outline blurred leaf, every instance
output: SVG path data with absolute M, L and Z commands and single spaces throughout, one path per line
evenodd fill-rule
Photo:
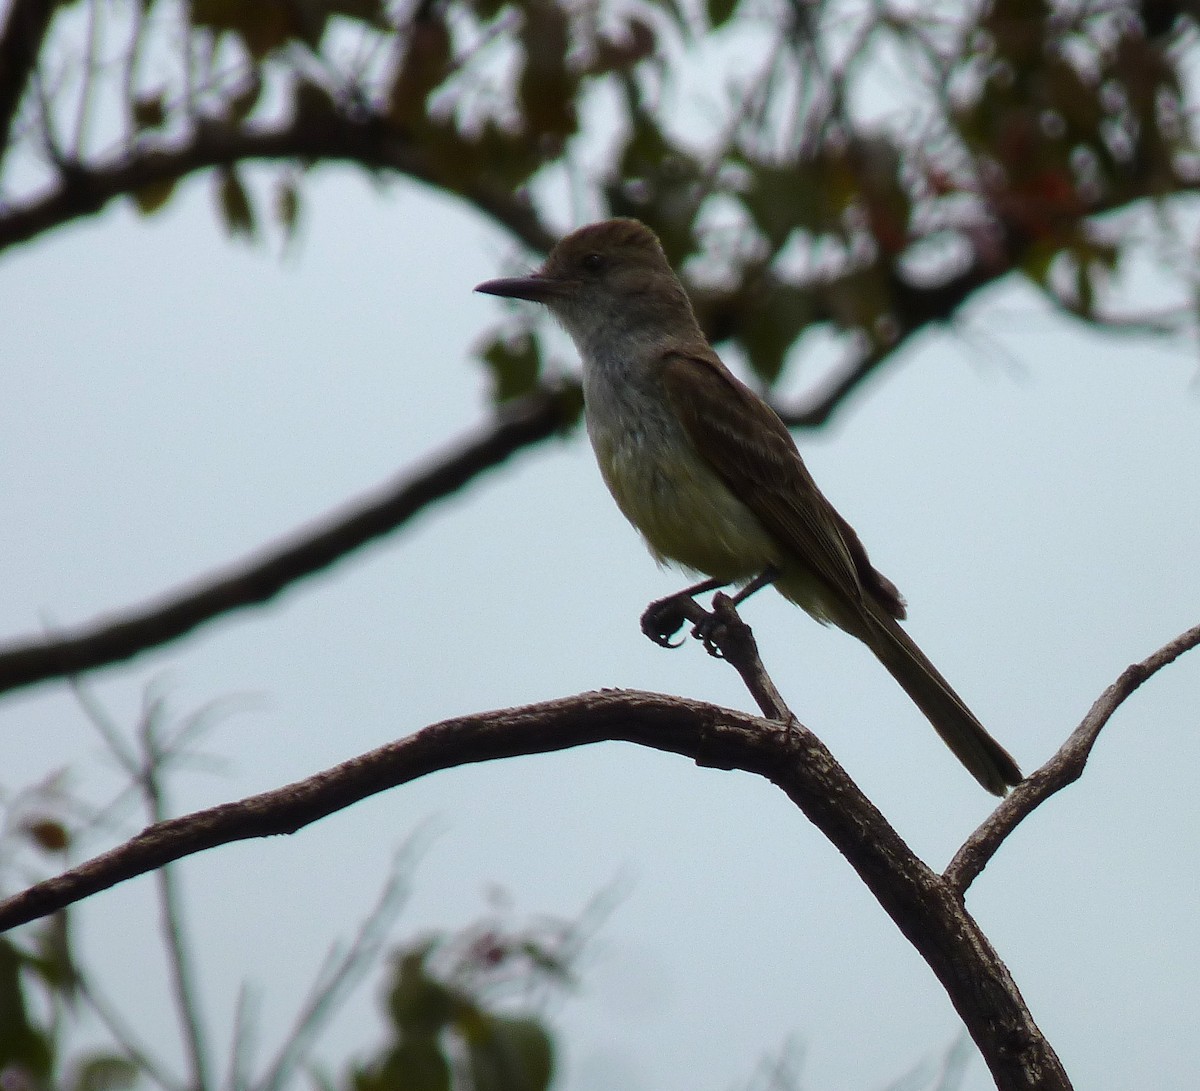
M 144 215 L 150 215 L 164 207 L 172 195 L 178 179 L 170 178 L 150 183 L 133 191 L 132 196 L 140 212 Z
M 566 59 L 571 45 L 568 30 L 569 11 L 552 0 L 527 0 L 521 33 L 525 62 L 518 81 L 518 94 L 527 130 L 534 134 L 563 138 L 575 132 L 578 126 L 575 98 L 579 88 L 579 77 L 568 70 Z
M 452 1082 L 449 1063 L 436 1037 L 429 1035 L 409 1036 L 397 1046 L 388 1058 L 381 1074 L 384 1078 L 380 1091 L 449 1091 Z
M 1045 51 L 1046 35 L 1051 14 L 1048 0 L 994 0 L 986 10 L 979 26 L 990 34 L 998 54 L 1020 69 L 1035 68 Z
M 559 419 L 558 429 L 566 433 L 579 424 L 583 417 L 584 405 L 582 386 L 577 382 L 573 381 L 568 383 L 561 384 L 556 397 Z
M 72 1091 L 122 1091 L 133 1086 L 138 1074 L 138 1067 L 126 1057 L 114 1054 L 94 1053 L 85 1055 L 75 1063 L 76 1073 L 72 1085 Z
M 300 209 L 300 194 L 298 184 L 294 177 L 286 176 L 279 180 L 276 191 L 275 208 L 277 219 L 284 232 L 285 238 L 288 242 L 295 237 Z
M 444 21 L 435 14 L 415 20 L 409 32 L 403 57 L 397 69 L 388 97 L 388 116 L 394 125 L 413 126 L 425 115 L 427 101 L 431 92 L 441 84 L 450 71 L 451 49 L 451 37 Z
M 492 399 L 497 405 L 528 393 L 536 386 L 541 372 L 542 362 L 539 342 L 529 330 L 522 330 L 515 334 L 499 334 L 477 354 L 490 368 L 492 376 Z
M 249 196 L 235 168 L 225 167 L 218 170 L 216 175 L 220 208 L 226 228 L 231 237 L 239 237 L 249 240 L 254 238 L 256 229 L 255 219 Z
M 456 998 L 444 985 L 430 977 L 426 971 L 425 963 L 429 947 L 421 947 L 404 953 L 400 958 L 395 982 L 389 996 L 389 1012 L 394 1025 L 403 1037 L 435 1034 L 455 1016 Z
M 857 201 L 866 214 L 871 237 L 885 255 L 896 255 L 905 248 L 909 240 L 909 227 L 912 210 L 912 200 L 902 180 L 904 165 L 900 150 L 892 138 L 881 136 L 855 138 L 849 146 L 849 159 L 858 187 Z
M 337 110 L 329 92 L 323 87 L 304 78 L 296 83 L 293 109 L 296 123 L 301 126 L 317 126 Z
M 24 819 L 20 824 L 20 832 L 42 851 L 49 853 L 61 853 L 70 846 L 71 839 L 68 830 L 61 821 L 45 817 Z
M 814 321 L 815 303 L 811 289 L 782 283 L 768 273 L 741 291 L 739 302 L 740 321 L 735 340 L 743 347 L 750 367 L 768 386 L 774 384 L 781 373 L 789 351 L 804 330 Z
M 536 1020 L 486 1015 L 470 1028 L 467 1035 L 467 1049 L 472 1081 L 472 1091 L 545 1091 L 549 1086 L 553 1071 L 553 1046 L 549 1035 Z
M 693 230 L 704 170 L 697 159 L 672 142 L 656 120 L 642 109 L 635 99 L 630 101 L 630 128 L 616 168 L 605 185 L 605 193 L 613 215 L 634 217 L 642 220 L 656 232 L 671 263 L 676 266 L 697 250 L 697 241 Z
M 21 978 L 22 954 L 6 939 L 0 937 L 0 1072 L 10 1066 L 17 1069 L 24 1068 L 40 1081 L 50 1074 L 52 1063 L 52 1052 L 46 1035 L 33 1026 L 29 1020 Z
M 70 919 L 66 910 L 60 910 L 46 919 L 44 926 L 36 935 L 37 955 L 27 960 L 30 967 L 34 969 L 48 986 L 69 1000 L 73 999 L 79 977 L 79 972 L 73 957 L 70 933 Z
M 135 98 L 132 109 L 132 116 L 136 127 L 140 130 L 159 127 L 163 125 L 166 119 L 166 112 L 163 93 L 159 93 Z
M 206 27 L 218 33 L 231 33 L 241 39 L 253 58 L 262 59 L 273 50 L 293 38 L 309 39 L 304 37 L 299 5 L 290 4 L 287 0 L 192 0 L 190 8 L 192 25 L 199 27 Z
M 318 0 L 330 15 L 342 15 L 384 29 L 390 26 L 387 16 L 387 0 Z
M 706 0 L 706 7 L 709 25 L 713 29 L 719 28 L 731 18 L 737 6 L 738 0 Z
M 655 30 L 650 24 L 635 16 L 626 23 L 620 35 L 600 34 L 595 46 L 595 54 L 585 71 L 587 75 L 595 76 L 618 71 L 626 71 L 645 58 L 654 55 L 657 41 Z
M 554 151 L 526 134 L 507 131 L 491 120 L 487 120 L 478 132 L 467 138 L 449 124 L 425 125 L 422 134 L 422 148 L 434 183 L 454 192 L 471 193 L 478 187 L 481 178 L 486 178 L 495 184 L 517 191 Z
M 263 81 L 257 68 L 251 68 L 245 86 L 229 99 L 229 116 L 240 123 L 250 116 L 260 99 L 263 86 Z
M 892 310 L 892 299 L 886 271 L 877 264 L 850 271 L 821 285 L 820 290 L 821 300 L 841 329 L 848 331 L 859 331 L 875 341 Z
M 1042 238 L 1036 241 L 1026 249 L 1020 268 L 1025 275 L 1039 285 L 1048 285 L 1050 270 L 1053 261 L 1060 251 L 1059 240 Z
M 750 160 L 742 160 L 751 172 L 751 183 L 741 195 L 743 204 L 774 250 L 781 248 L 795 229 L 802 229 L 816 236 L 845 234 L 844 216 L 859 195 L 859 183 L 853 163 L 846 149 L 841 145 L 827 144 L 814 153 L 801 159 L 775 164 Z

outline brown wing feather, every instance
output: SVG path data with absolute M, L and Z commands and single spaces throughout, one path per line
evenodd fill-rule
M 787 551 L 802 560 L 832 588 L 853 600 L 861 601 L 863 588 L 856 551 L 867 559 L 856 536 L 843 534 L 844 523 L 820 492 L 804 464 L 785 425 L 776 413 L 726 369 L 713 352 L 668 353 L 661 374 L 668 398 L 696 449 Z

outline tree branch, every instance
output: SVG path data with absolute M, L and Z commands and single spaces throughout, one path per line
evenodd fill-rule
M 352 117 L 336 111 L 331 103 L 326 112 L 299 112 L 285 124 L 240 126 L 224 121 L 205 121 L 175 145 L 149 148 L 134 146 L 106 165 L 72 167 L 61 174 L 58 182 L 40 197 L 0 213 L 0 250 L 36 237 L 53 228 L 100 211 L 110 200 L 179 179 L 197 171 L 255 160 L 343 161 L 374 169 L 393 170 L 445 192 L 453 192 L 502 225 L 535 251 L 546 252 L 557 237 L 542 223 L 530 202 L 484 176 L 473 177 L 458 190 L 448 189 L 436 158 L 418 142 L 410 140 L 372 116 Z
M 554 751 L 601 741 L 620 740 L 686 756 L 707 767 L 744 770 L 767 778 L 781 788 L 844 855 L 900 929 L 934 969 L 1003 1091 L 1065 1091 L 1071 1086 L 1055 1054 L 1035 1024 L 1006 968 L 950 885 L 919 860 L 814 735 L 791 717 L 784 731 L 779 723 L 696 701 L 630 691 L 605 691 L 519 708 L 446 720 L 293 785 L 152 826 L 125 844 L 0 903 L 0 929 L 14 927 L 189 854 L 239 840 L 291 832 L 362 799 L 436 771 L 487 760 Z
M 66 677 L 119 662 L 183 636 L 200 625 L 232 610 L 269 601 L 291 584 L 326 567 L 374 539 L 392 531 L 432 503 L 460 489 L 479 474 L 503 462 L 514 453 L 548 438 L 571 419 L 569 391 L 544 389 L 499 409 L 492 424 L 374 497 L 344 513 L 328 519 L 276 549 L 161 601 L 93 624 L 54 640 L 36 640 L 0 647 L 0 693 L 55 678 Z
M 10 0 L 8 16 L 0 33 L 0 162 L 8 149 L 13 121 L 58 5 L 50 0 Z
M 963 894 L 1017 825 L 1044 802 L 1080 777 L 1101 730 L 1124 701 L 1144 682 L 1185 652 L 1200 645 L 1200 624 L 1166 644 L 1146 659 L 1127 668 L 1102 694 L 1056 754 L 1038 770 L 1026 777 L 964 843 L 945 870 L 943 877 L 952 888 Z

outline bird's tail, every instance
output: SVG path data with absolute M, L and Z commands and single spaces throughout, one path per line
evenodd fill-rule
M 930 722 L 943 740 L 971 774 L 989 791 L 1000 796 L 1005 795 L 1009 786 L 1018 784 L 1023 776 L 1012 757 L 988 732 L 897 621 L 879 611 L 870 610 L 864 640 Z

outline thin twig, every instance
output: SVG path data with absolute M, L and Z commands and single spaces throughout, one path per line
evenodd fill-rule
M 206 1034 L 200 1009 L 200 994 L 196 982 L 183 914 L 177 868 L 168 863 L 156 872 L 161 928 L 168 955 L 168 964 L 178 1017 L 191 1072 L 190 1091 L 209 1091 L 214 1087 L 210 1082 Z M 152 823 L 161 823 L 167 816 L 160 774 L 167 756 L 160 738 L 163 705 L 159 699 L 152 699 L 144 711 L 139 733 L 144 763 L 139 781 Z
M 135 1039 L 134 1033 L 117 1010 L 97 990 L 93 973 L 79 973 L 74 982 L 74 988 L 92 1010 L 130 1061 L 162 1091 L 190 1091 L 181 1080 L 167 1073 L 161 1063 L 150 1055 Z
M 279 1053 L 262 1077 L 253 1084 L 253 1091 L 281 1091 L 304 1063 L 320 1031 L 335 1012 L 348 991 L 370 966 L 374 964 L 383 948 L 390 929 L 411 893 L 410 879 L 413 859 L 418 839 L 414 836 L 395 855 L 391 869 L 375 905 L 362 923 L 351 945 L 341 954 L 331 952 Z
M 245 983 L 239 990 L 234 1012 L 232 1041 L 230 1047 L 227 1091 L 247 1091 L 250 1085 L 250 1071 L 257 1020 L 256 997 Z
M 70 156 L 71 162 L 81 162 L 84 157 L 88 126 L 95 89 L 95 80 L 99 61 L 100 17 L 101 0 L 89 0 L 88 7 L 79 99 L 76 114 L 76 121 Z
M 1075 730 L 1052 758 L 1018 785 L 980 827 L 965 841 L 944 872 L 944 879 L 956 890 L 963 894 L 1013 830 L 1034 810 L 1081 776 L 1100 732 L 1120 706 L 1142 683 L 1187 651 L 1200 645 L 1200 624 L 1169 642 L 1146 659 L 1127 668 L 1100 696 Z

